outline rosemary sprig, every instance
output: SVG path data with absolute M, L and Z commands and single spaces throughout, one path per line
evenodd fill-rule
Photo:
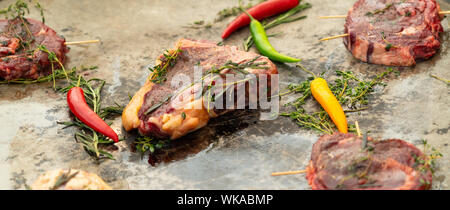
M 54 186 L 53 186 L 48 190 L 56 190 L 67 183 L 79 173 L 79 171 L 75 172 L 76 173 L 71 174 L 71 170 L 70 170 L 66 173 L 64 173 L 60 176 L 59 176 L 55 182 Z
M 349 108 L 344 112 L 357 112 L 368 109 L 366 107 L 369 103 L 368 98 L 369 94 L 373 92 L 376 85 L 384 85 L 380 80 L 393 71 L 390 67 L 389 69 L 368 82 L 356 77 L 351 71 L 335 71 L 338 77 L 330 86 L 330 88 L 342 106 Z M 282 113 L 281 116 L 289 117 L 297 122 L 297 124 L 301 127 L 318 131 L 322 133 L 332 134 L 335 130 L 335 126 L 334 124 L 326 112 L 321 107 L 319 112 L 308 112 L 304 107 L 308 101 L 313 100 L 312 94 L 310 88 L 310 83 L 314 78 L 311 77 L 299 84 L 292 84 L 288 85 L 288 91 L 280 95 L 279 97 L 290 94 L 295 93 L 300 95 L 295 101 L 287 104 L 285 106 L 289 107 L 295 111 Z M 350 131 L 355 131 L 354 125 L 350 125 Z
M 110 117 L 113 115 L 119 115 L 122 113 L 123 107 L 116 104 L 116 106 L 103 108 L 101 106 L 101 94 L 102 90 L 105 85 L 106 81 L 96 78 L 87 80 L 83 77 L 76 74 L 73 74 L 69 76 L 70 81 L 68 85 L 69 86 L 57 88 L 58 92 L 66 93 L 72 88 L 76 86 L 79 81 L 79 87 L 81 87 L 85 94 L 86 101 L 90 106 L 95 113 L 96 113 L 103 119 Z M 76 140 L 82 144 L 87 153 L 93 157 L 97 160 L 105 159 L 105 158 L 114 160 L 114 157 L 109 153 L 101 148 L 101 147 L 110 145 L 114 143 L 114 142 L 107 139 L 106 137 L 87 126 L 76 118 L 70 122 L 60 122 L 59 124 L 66 125 L 65 129 L 66 128 L 74 126 L 81 130 L 75 134 Z M 91 69 L 96 69 L 94 68 L 88 68 Z
M 308 16 L 293 17 L 303 11 L 312 7 L 313 6 L 309 3 L 303 3 L 305 4 L 300 4 L 296 7 L 283 14 L 279 15 L 277 18 L 269 22 L 265 23 L 263 23 L 264 28 L 267 30 L 282 24 L 293 22 L 303 19 L 304 19 Z M 250 34 L 245 40 L 243 44 L 244 48 L 245 51 L 249 51 L 249 49 L 253 46 L 254 42 L 253 38 Z
M 66 78 L 66 74 L 70 76 L 71 75 L 76 72 L 76 68 L 74 68 L 65 72 L 61 69 L 57 69 L 52 72 L 54 73 L 34 80 L 28 79 L 19 79 L 7 81 L 0 81 L 0 84 L 26 84 L 45 83 L 50 82 L 55 80 L 64 79 Z

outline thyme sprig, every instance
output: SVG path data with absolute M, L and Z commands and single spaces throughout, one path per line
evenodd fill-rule
M 369 81 L 365 81 L 356 77 L 351 71 L 336 71 L 338 78 L 331 83 L 330 88 L 342 106 L 347 108 L 346 113 L 353 112 L 357 112 L 368 109 L 367 105 L 369 104 L 368 97 L 374 91 L 374 87 L 378 85 L 384 85 L 380 80 L 393 71 L 390 67 L 388 70 L 378 75 L 373 79 Z M 300 95 L 295 101 L 284 105 L 294 110 L 294 111 L 282 113 L 281 116 L 289 117 L 297 122 L 298 125 L 303 128 L 315 130 L 322 133 L 333 134 L 336 128 L 334 124 L 324 109 L 320 107 L 320 110 L 315 112 L 307 111 L 305 107 L 306 104 L 313 99 L 310 87 L 310 83 L 315 78 L 311 77 L 299 84 L 289 84 L 287 88 L 287 92 L 280 94 L 280 97 L 283 96 L 294 93 Z M 350 131 L 355 132 L 354 125 L 350 125 Z
M 386 44 L 385 50 L 388 51 L 390 51 L 391 48 L 398 48 L 398 47 L 394 45 L 388 41 L 387 42 L 386 36 L 384 32 L 381 32 L 381 35 L 382 39 Z
M 38 1 L 26 0 L 17 0 L 16 2 L 1 10 L 0 11 L 0 15 L 5 15 L 3 16 L 7 19 L 13 19 L 17 18 L 21 19 L 24 23 L 25 24 L 24 16 L 28 14 L 30 14 L 30 8 L 28 4 L 29 3 L 33 3 L 35 8 L 40 12 L 41 18 L 43 23 L 45 23 L 45 20 L 44 9 Z
M 159 149 L 161 149 L 167 145 L 168 145 L 170 140 L 161 140 L 151 137 L 140 136 L 135 140 L 134 145 L 135 146 L 137 151 L 141 153 L 143 155 L 148 152 L 149 152 L 152 154 Z
M 165 76 L 166 76 L 168 68 L 174 66 L 178 57 L 178 55 L 182 52 L 180 48 L 176 50 L 172 51 L 165 50 L 167 51 L 163 54 L 164 58 L 161 61 L 161 63 L 157 65 L 152 68 L 150 67 L 149 69 L 152 73 L 153 74 L 151 79 L 153 83 L 160 84 L 166 81 L 167 80 Z
M 373 11 L 370 11 L 365 14 L 367 16 L 372 16 L 378 14 L 382 14 L 386 12 L 388 10 L 393 6 L 393 3 L 389 3 L 388 5 L 387 3 L 385 7 L 381 9 L 377 9 Z
M 423 147 L 423 151 L 424 155 L 425 156 L 421 157 L 414 156 L 416 164 L 420 165 L 419 170 L 419 171 L 423 173 L 427 173 L 429 169 L 434 175 L 437 167 L 436 164 L 436 160 L 437 160 L 443 157 L 443 154 L 437 149 L 433 147 L 429 144 L 427 140 L 421 138 L 420 143 Z
M 305 4 L 300 4 L 287 12 L 280 15 L 273 20 L 269 22 L 263 22 L 263 25 L 266 30 L 270 29 L 282 24 L 293 22 L 307 18 L 307 16 L 303 16 L 295 17 L 294 16 L 303 11 L 312 7 L 313 6 L 309 3 L 303 3 Z M 249 49 L 253 46 L 254 42 L 253 38 L 250 34 L 245 40 L 243 44 L 244 48 L 245 51 L 249 51 Z
M 69 77 L 63 63 L 60 61 L 54 52 L 48 50 L 46 46 L 42 45 L 38 45 L 35 51 L 35 54 L 37 51 L 41 51 L 48 54 L 48 58 L 50 62 L 51 66 L 52 73 L 53 79 L 53 88 L 56 89 L 56 84 L 55 71 L 55 67 L 54 65 L 55 63 L 59 65 L 66 77 L 67 81 L 69 81 Z

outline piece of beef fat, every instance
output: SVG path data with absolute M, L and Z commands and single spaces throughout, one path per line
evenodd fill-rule
M 138 129 L 142 135 L 164 138 L 177 139 L 189 133 L 206 126 L 209 120 L 234 110 L 238 108 L 237 101 L 244 101 L 244 105 L 248 106 L 251 99 L 257 97 L 250 97 L 249 89 L 251 82 L 259 82 L 258 78 L 262 75 L 267 75 L 267 84 L 270 89 L 271 75 L 278 74 L 276 66 L 267 58 L 251 52 L 244 52 L 233 46 L 219 46 L 215 43 L 204 41 L 198 41 L 183 39 L 176 44 L 176 48 L 168 51 L 158 58 L 158 66 L 146 83 L 134 97 L 123 113 L 123 124 L 126 130 Z M 244 98 L 239 94 L 244 92 Z M 231 107 L 228 102 L 232 102 Z

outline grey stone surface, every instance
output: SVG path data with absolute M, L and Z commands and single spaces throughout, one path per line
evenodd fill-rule
M 271 172 L 303 169 L 308 163 L 312 144 L 318 139 L 319 134 L 299 129 L 290 119 L 282 118 L 269 122 L 258 121 L 257 112 L 237 112 L 214 121 L 207 127 L 175 143 L 174 147 L 166 153 L 166 161 L 153 168 L 147 163 L 147 159 L 130 151 L 130 140 L 118 144 L 118 150 L 113 153 L 117 160 L 96 164 L 73 139 L 74 129 L 62 130 L 57 121 L 69 121 L 69 114 L 64 95 L 56 93 L 50 88 L 51 84 L 30 85 L 0 85 L 0 189 L 23 189 L 45 171 L 60 168 L 76 168 L 99 174 L 115 189 L 310 189 L 303 175 L 279 177 L 270 177 Z M 115 102 L 126 104 L 129 96 L 139 89 L 148 74 L 147 67 L 154 64 L 154 60 L 164 49 L 171 48 L 179 38 L 205 39 L 219 42 L 222 30 L 231 19 L 215 24 L 210 29 L 192 29 L 184 27 L 198 20 L 213 21 L 221 9 L 236 5 L 238 1 L 208 0 L 95 0 L 41 0 L 42 4 L 47 10 L 47 24 L 66 37 L 68 41 L 100 39 L 102 44 L 73 46 L 69 54 L 70 60 L 66 66 L 97 65 L 100 69 L 90 75 L 109 81 L 105 91 L 105 105 Z M 435 57 L 412 68 L 399 68 L 401 75 L 388 77 L 386 89 L 377 91 L 368 110 L 350 116 L 350 121 L 359 120 L 363 129 L 372 131 L 372 136 L 379 139 L 400 138 L 415 143 L 420 139 L 426 139 L 444 154 L 434 178 L 434 189 L 450 189 L 450 180 L 446 177 L 450 171 L 450 150 L 448 146 L 450 119 L 449 86 L 430 77 L 431 73 L 450 79 L 449 30 L 448 18 L 443 21 L 446 32 L 442 35 L 443 48 Z M 344 20 L 319 20 L 317 16 L 345 14 L 355 1 L 313 0 L 313 8 L 303 13 L 308 15 L 308 19 L 270 29 L 270 33 L 283 32 L 280 36 L 271 39 L 272 44 L 283 53 L 302 58 L 307 67 L 316 72 L 326 71 L 328 75 L 334 75 L 334 70 L 351 70 L 364 77 L 372 76 L 386 70 L 383 66 L 371 65 L 359 62 L 349 54 L 340 40 L 318 43 L 319 38 L 342 33 Z M 304 80 L 307 75 L 290 65 L 278 64 L 283 85 Z M 233 35 L 225 44 L 241 46 L 241 42 L 248 34 L 248 29 L 243 29 Z M 126 134 L 121 127 L 121 119 L 117 118 L 112 125 L 114 129 L 129 139 L 133 138 L 133 134 Z M 443 10 L 450 10 L 450 4 L 440 0 Z M 12 0 L 0 1 L 0 8 L 10 4 Z M 38 13 L 30 16 L 38 19 Z

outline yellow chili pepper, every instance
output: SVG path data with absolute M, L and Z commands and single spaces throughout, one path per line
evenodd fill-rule
M 348 133 L 348 125 L 347 121 L 346 116 L 342 107 L 339 102 L 330 89 L 325 79 L 317 77 L 311 72 L 307 70 L 302 66 L 298 65 L 300 67 L 305 71 L 312 74 L 316 78 L 310 83 L 312 95 L 321 105 L 328 114 L 337 127 L 341 133 Z

